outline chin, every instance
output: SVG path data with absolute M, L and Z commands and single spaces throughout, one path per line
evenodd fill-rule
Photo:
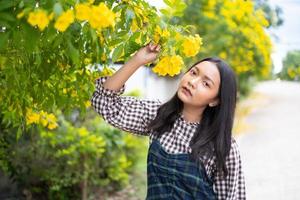
M 188 103 L 187 97 L 179 91 L 177 91 L 177 95 L 180 100 L 184 103 Z

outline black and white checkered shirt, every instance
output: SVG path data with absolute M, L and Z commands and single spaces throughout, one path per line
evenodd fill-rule
M 148 136 L 150 137 L 150 144 L 155 136 L 146 128 L 149 122 L 155 118 L 157 110 L 162 103 L 158 100 L 139 99 L 135 97 L 127 96 L 121 96 L 125 90 L 125 84 L 119 91 L 110 90 L 103 87 L 103 84 L 108 77 L 101 77 L 96 80 L 96 89 L 91 99 L 92 105 L 96 112 L 102 116 L 106 122 L 120 129 L 134 134 Z M 218 173 L 215 166 L 215 157 L 210 159 L 205 166 L 207 174 L 214 182 L 213 187 L 219 200 L 242 200 L 246 199 L 245 190 L 245 184 L 240 155 L 237 144 L 234 138 L 232 138 L 231 148 L 230 153 L 226 160 L 226 164 L 228 171 L 228 175 L 225 180 L 220 178 L 222 177 Z M 198 124 L 197 122 L 187 122 L 181 114 L 175 122 L 171 131 L 162 135 L 159 139 L 164 149 L 169 153 L 191 153 L 191 149 L 188 144 L 192 137 Z

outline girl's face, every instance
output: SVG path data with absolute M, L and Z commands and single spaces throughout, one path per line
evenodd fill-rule
M 218 95 L 220 83 L 220 75 L 219 71 L 217 67 L 214 63 L 208 61 L 204 61 L 199 63 L 193 67 L 184 75 L 180 81 L 178 90 L 177 91 L 178 98 L 186 105 L 197 107 L 215 106 L 219 103 Z

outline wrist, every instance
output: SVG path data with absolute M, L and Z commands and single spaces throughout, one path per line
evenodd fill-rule
M 148 63 L 146 63 L 146 62 L 139 58 L 135 56 L 134 56 L 127 61 L 129 62 L 133 65 L 137 67 L 140 67 Z

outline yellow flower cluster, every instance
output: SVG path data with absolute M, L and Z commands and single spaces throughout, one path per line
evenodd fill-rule
M 199 51 L 202 44 L 202 39 L 197 33 L 194 37 L 192 36 L 185 37 L 185 38 L 182 45 L 183 47 L 183 53 L 186 55 L 184 56 L 190 57 L 195 56 Z
M 87 20 L 93 28 L 97 29 L 98 28 L 106 28 L 110 26 L 114 26 L 115 22 L 116 14 L 109 9 L 102 1 L 100 4 L 96 6 L 94 5 L 90 6 L 89 4 L 81 3 L 83 4 L 78 4 L 75 6 L 76 14 L 76 19 L 84 21 L 85 20 Z
M 264 11 L 261 9 L 259 9 L 255 11 L 255 16 L 256 16 L 258 21 L 261 25 L 265 27 L 269 26 L 269 21 L 265 18 Z
M 73 10 L 68 10 L 64 12 L 59 16 L 54 25 L 55 28 L 61 32 L 64 32 L 70 25 L 71 24 L 74 22 L 74 15 Z
M 91 5 L 94 1 L 90 1 L 86 3 L 75 4 L 75 14 L 74 10 L 70 9 L 62 13 L 56 20 L 54 26 L 58 31 L 63 32 L 75 21 L 75 19 L 82 21 L 87 21 L 90 23 L 91 27 L 96 29 L 101 28 L 106 28 L 110 26 L 115 26 L 115 18 L 118 16 L 112 11 L 102 2 L 98 5 Z M 38 9 L 33 12 L 29 13 L 28 22 L 33 26 L 37 26 L 42 32 L 45 28 L 53 18 L 54 14 L 53 13 L 48 16 L 46 10 Z M 18 19 L 23 18 L 24 12 L 20 12 L 17 17 Z
M 251 1 L 224 1 L 224 3 L 221 9 L 221 13 L 226 19 L 230 19 L 235 20 L 239 22 L 243 21 L 247 15 L 251 15 L 252 12 L 254 7 L 254 3 Z M 233 8 L 235 9 L 232 9 Z
M 51 130 L 56 128 L 58 126 L 57 121 L 57 120 L 54 114 L 48 114 L 48 113 L 43 111 L 37 112 L 32 111 L 32 109 L 27 109 L 26 116 L 26 121 L 27 125 L 32 124 L 41 124 L 45 127 L 46 127 Z
M 168 73 L 171 77 L 172 76 L 179 74 L 182 67 L 183 67 L 184 63 L 181 57 L 177 55 L 173 55 L 175 56 L 166 56 L 161 59 L 152 70 L 159 75 L 164 76 L 166 76 Z
M 237 66 L 235 68 L 235 72 L 238 74 L 244 73 L 249 71 L 251 69 L 250 66 L 242 65 Z
M 53 14 L 47 15 L 46 11 L 40 9 L 29 13 L 29 16 L 27 20 L 30 25 L 34 26 L 38 26 L 38 28 L 42 31 L 46 28 L 53 16 Z M 22 14 L 18 15 L 18 18 L 21 18 L 22 16 Z
M 163 39 L 164 38 L 168 38 L 170 36 L 170 32 L 166 29 L 163 30 L 158 26 L 157 25 L 154 31 L 154 37 L 153 39 L 156 44 L 158 44 L 162 36 Z
M 111 69 L 105 66 L 103 69 L 102 71 L 101 69 L 100 76 L 110 76 L 114 74 L 114 71 Z
M 75 7 L 76 15 L 76 19 L 84 21 L 84 20 L 88 20 L 90 19 L 91 11 L 90 5 L 85 3 L 81 3 L 83 4 L 76 4 Z

